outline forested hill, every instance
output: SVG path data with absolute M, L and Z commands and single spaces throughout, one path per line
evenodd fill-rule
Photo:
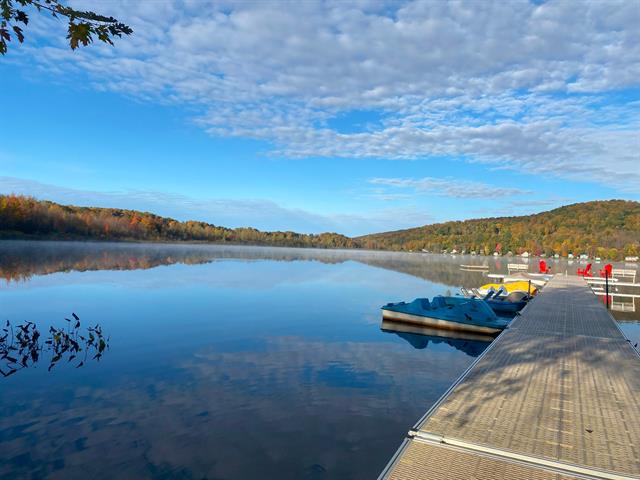
M 433 252 L 448 251 L 452 250 L 490 254 L 496 251 L 503 254 L 510 252 L 515 254 L 526 251 L 532 254 L 557 254 L 565 257 L 570 253 L 576 255 L 584 253 L 604 258 L 619 259 L 625 256 L 637 256 L 640 251 L 640 202 L 611 200 L 580 203 L 566 206 L 538 214 L 515 217 L 503 217 L 441 223 L 421 227 L 364 236 L 355 239 L 363 248 L 419 251 L 423 249 Z
M 336 233 L 324 233 L 316 235 L 301 234 L 293 232 L 265 232 L 250 228 L 237 228 L 233 229 L 197 221 L 179 221 L 145 212 L 124 209 L 66 206 L 47 201 L 40 201 L 29 197 L 13 195 L 0 195 L 0 238 L 40 238 L 63 239 L 120 240 L 145 241 L 198 241 L 220 243 L 258 245 L 329 248 L 357 248 L 358 244 L 352 239 Z
M 586 202 L 567 206 L 546 212 L 527 216 L 490 218 L 464 221 L 454 221 L 415 228 L 351 238 L 335 233 L 311 235 L 288 232 L 265 232 L 250 228 L 228 228 L 197 221 L 180 221 L 140 211 L 106 208 L 67 206 L 17 195 L 0 195 L 0 238 L 30 238 L 159 241 L 194 241 L 235 244 L 328 248 L 358 248 L 439 252 L 443 251 L 476 252 L 480 254 L 528 252 L 535 255 L 541 254 L 566 256 L 570 253 L 577 255 L 583 253 L 604 258 L 619 259 L 640 254 L 640 203 L 620 200 Z

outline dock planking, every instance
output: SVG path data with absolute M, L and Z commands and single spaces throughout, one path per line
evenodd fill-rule
M 416 425 L 379 478 L 394 480 L 424 479 L 443 480 L 472 479 L 490 480 L 509 479 L 640 479 L 640 357 L 623 335 L 609 313 L 580 277 L 556 275 L 541 292 Z

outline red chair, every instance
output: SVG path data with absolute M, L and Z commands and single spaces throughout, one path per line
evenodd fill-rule
M 604 269 L 601 269 L 599 273 L 600 277 L 606 277 L 611 278 L 612 276 L 612 264 L 606 264 L 604 267 Z
M 585 269 L 580 269 L 580 267 L 577 271 L 577 275 L 585 277 L 591 277 L 593 276 L 592 271 L 592 264 L 588 263 Z
M 599 300 L 603 303 L 608 307 L 611 305 L 612 301 L 612 295 L 605 296 L 607 295 L 601 295 L 603 296 L 599 296 Z
M 550 273 L 551 271 L 551 270 L 547 265 L 546 261 L 544 260 L 540 260 L 539 263 L 539 273 L 544 273 L 542 274 Z

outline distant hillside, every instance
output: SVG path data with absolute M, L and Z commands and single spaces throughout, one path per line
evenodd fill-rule
M 145 212 L 121 209 L 67 206 L 17 195 L 0 195 L 0 238 L 30 238 L 141 241 L 188 241 L 233 244 L 326 248 L 359 248 L 416 251 L 424 249 L 433 252 L 457 250 L 482 254 L 527 252 L 534 254 L 561 255 L 586 253 L 592 256 L 614 259 L 638 255 L 640 251 L 640 202 L 616 200 L 580 203 L 529 216 L 492 218 L 449 222 L 402 230 L 351 238 L 335 233 L 311 235 L 288 232 L 265 232 L 250 228 L 228 228 L 197 221 L 179 221 Z
M 240 228 L 232 229 L 197 221 L 180 221 L 140 211 L 108 208 L 65 206 L 53 202 L 36 200 L 30 197 L 13 195 L 0 195 L 0 238 L 34 238 L 112 240 L 149 241 L 197 241 L 218 243 L 327 248 L 358 248 L 357 242 L 345 236 L 334 233 L 324 233 L 317 235 L 310 235 L 291 232 L 265 232 L 250 228 Z
M 362 247 L 375 249 L 404 250 L 439 252 L 443 250 L 474 251 L 483 254 L 491 254 L 495 251 L 504 254 L 508 252 L 519 253 L 526 251 L 532 254 L 541 254 L 566 256 L 570 253 L 577 254 L 585 253 L 604 258 L 619 259 L 625 256 L 638 255 L 640 251 L 640 202 L 611 200 L 580 203 L 529 216 L 491 218 L 462 221 L 454 221 L 414 228 L 364 236 L 355 238 Z

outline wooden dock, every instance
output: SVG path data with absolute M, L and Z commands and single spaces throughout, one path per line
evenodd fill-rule
M 640 479 L 640 356 L 623 335 L 609 313 L 580 277 L 556 275 L 512 323 L 469 368 L 413 428 L 379 478 L 394 480 L 501 480 Z

